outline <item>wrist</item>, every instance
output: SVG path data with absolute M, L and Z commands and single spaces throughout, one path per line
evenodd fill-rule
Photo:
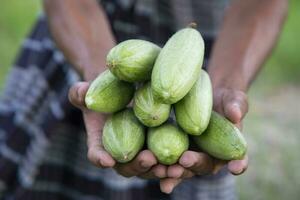
M 100 74 L 104 71 L 106 70 L 106 66 L 104 65 L 94 66 L 90 65 L 90 66 L 85 67 L 83 71 L 83 80 L 86 81 L 90 82 L 92 81 Z
M 106 70 L 105 59 L 106 58 L 97 59 L 83 58 L 79 60 L 78 59 L 75 65 L 75 69 L 79 69 L 79 73 L 84 81 L 88 81 L 89 82 L 93 80 L 101 73 Z
M 103 72 L 106 68 L 105 63 L 105 61 L 97 60 L 93 60 L 87 57 L 85 57 L 81 56 L 81 58 L 75 59 L 70 60 L 69 62 L 78 73 L 83 81 L 87 81 L 89 82 L 93 80 L 97 77 L 99 73 Z
M 248 89 L 247 84 L 244 84 L 243 81 L 238 78 L 234 78 L 228 77 L 227 80 L 223 79 L 218 81 L 214 81 L 213 77 L 212 80 L 212 87 L 214 90 L 221 89 L 227 89 L 240 91 L 245 92 L 247 92 Z
M 226 89 L 237 90 L 245 92 L 248 90 L 248 85 L 247 81 L 243 78 L 243 74 L 237 70 L 223 70 L 219 69 L 217 70 L 208 70 L 208 74 L 210 75 L 211 80 L 213 89 L 225 88 Z
M 90 51 L 90 53 L 83 57 L 83 56 L 78 60 L 77 61 L 77 65 L 80 70 L 80 74 L 82 75 L 83 80 L 88 81 L 90 81 L 89 82 L 93 80 L 100 74 L 107 69 L 106 64 L 106 57 L 109 51 L 113 46 L 116 43 L 111 42 L 111 43 L 104 45 L 100 46 L 102 47 L 96 49 L 101 49 L 100 51 L 93 48 Z

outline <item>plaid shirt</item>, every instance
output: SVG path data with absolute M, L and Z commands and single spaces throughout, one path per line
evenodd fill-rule
M 90 164 L 86 157 L 87 151 L 81 113 L 70 105 L 67 97 L 69 86 L 80 80 L 79 76 L 56 47 L 51 38 L 45 18 L 41 17 L 30 35 L 24 42 L 15 64 L 8 76 L 5 87 L 0 99 L 0 199 L 45 200 L 75 199 L 82 200 L 119 199 L 190 199 L 213 200 L 220 199 L 224 200 L 235 199 L 234 178 L 224 170 L 218 176 L 207 176 L 195 177 L 185 181 L 175 189 L 171 196 L 160 192 L 157 180 L 143 180 L 135 177 L 131 178 L 125 178 L 118 175 L 111 169 L 99 169 Z M 183 4 L 180 0 L 166 1 L 160 1 L 156 4 L 149 0 L 137 1 L 105 1 L 101 2 L 106 11 L 118 41 L 136 37 L 151 40 L 161 45 L 181 25 L 173 26 L 175 18 L 170 17 L 172 12 L 166 10 L 171 2 L 176 13 Z M 213 35 L 213 28 L 207 29 L 206 46 L 210 46 Z M 202 4 L 209 4 L 208 1 L 190 1 L 186 5 Z M 190 20 L 184 12 L 181 24 Z M 210 2 L 216 4 L 217 0 Z M 155 15 L 154 11 L 160 14 Z

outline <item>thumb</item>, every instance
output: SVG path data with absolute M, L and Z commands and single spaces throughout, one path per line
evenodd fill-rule
M 86 108 L 85 103 L 85 96 L 89 87 L 89 83 L 87 82 L 77 82 L 79 83 L 75 83 L 69 90 L 68 97 L 70 102 L 76 107 L 82 110 L 84 110 Z
M 240 123 L 243 118 L 248 111 L 248 103 L 247 96 L 244 92 L 237 90 L 227 90 L 223 96 L 222 102 L 223 106 L 224 113 L 225 117 L 235 124 L 236 124 Z
M 111 167 L 115 166 L 115 160 L 111 156 L 111 155 L 104 150 L 101 140 L 102 138 L 102 131 L 106 118 L 106 116 L 100 113 L 93 112 L 89 112 L 86 107 L 85 102 L 85 98 L 87 91 L 89 87 L 89 82 L 78 82 L 71 87 L 68 94 L 69 101 L 76 107 L 82 110 L 87 134 L 87 139 L 88 151 L 87 156 L 90 161 L 95 165 L 102 168 Z
M 161 191 L 167 194 L 170 194 L 178 184 L 182 182 L 182 179 L 174 178 L 165 178 L 160 180 L 160 187 Z

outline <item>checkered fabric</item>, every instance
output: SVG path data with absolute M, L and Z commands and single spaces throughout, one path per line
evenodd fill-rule
M 31 34 L 24 42 L 18 57 L 7 78 L 6 84 L 0 99 L 0 199 L 9 200 L 63 200 L 67 199 L 90 200 L 120 200 L 158 199 L 211 200 L 229 200 L 236 199 L 234 188 L 234 178 L 224 170 L 216 176 L 199 176 L 185 181 L 175 189 L 171 195 L 160 193 L 158 180 L 143 180 L 135 177 L 131 178 L 123 178 L 111 169 L 99 169 L 95 167 L 86 158 L 87 150 L 81 113 L 69 104 L 67 97 L 68 90 L 72 84 L 80 80 L 79 76 L 56 47 L 52 40 L 44 17 L 40 17 Z M 127 1 L 101 1 L 109 17 L 114 32 L 118 41 L 130 38 L 144 38 L 162 45 L 175 30 L 167 23 L 173 20 L 161 17 L 171 12 L 158 12 L 165 6 L 171 2 L 175 4 L 172 8 L 180 8 L 183 4 L 178 1 L 162 1 L 154 10 L 153 1 Z M 213 35 L 206 37 L 206 46 L 210 47 Z M 161 14 L 150 19 L 153 13 L 147 9 L 152 9 Z M 185 2 L 195 2 L 190 0 Z

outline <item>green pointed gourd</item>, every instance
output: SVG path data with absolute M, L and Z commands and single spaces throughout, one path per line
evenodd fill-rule
M 217 113 L 213 111 L 211 117 L 208 127 L 204 133 L 198 136 L 192 136 L 198 146 L 204 151 L 216 158 L 223 160 L 237 160 L 241 159 L 245 156 L 247 149 L 247 144 L 245 139 L 237 127 L 233 125 L 230 121 L 225 118 Z
M 177 127 L 176 126 L 169 123 L 166 123 L 162 125 L 154 128 L 150 128 L 148 131 L 147 140 L 148 147 L 153 153 L 161 164 L 170 165 L 175 164 L 179 159 L 182 154 L 188 149 L 189 145 L 189 140 L 187 134 Z
M 166 104 L 173 104 L 177 102 L 185 96 L 193 86 L 197 79 L 202 66 L 204 54 L 204 43 L 202 38 L 200 34 L 196 29 L 192 28 L 185 28 L 175 33 L 175 34 L 170 38 L 162 49 L 157 58 L 152 72 L 151 85 L 155 98 Z
M 133 109 L 136 116 L 143 124 L 149 127 L 153 127 L 158 126 L 165 122 L 169 117 L 170 112 L 171 108 L 171 105 L 162 103 L 157 101 L 153 98 L 150 82 L 149 82 L 137 90 L 135 94 L 134 99 Z
M 103 129 L 102 142 L 105 149 L 115 160 L 121 163 L 125 163 L 131 161 L 142 148 L 145 140 L 145 130 L 144 126 L 140 123 L 133 113 L 132 109 L 126 109 L 114 114 L 108 118 L 105 124 Z
M 207 127 L 209 122 L 212 110 L 213 100 L 212 87 L 210 79 L 208 74 L 203 70 L 202 70 L 196 82 L 192 88 L 184 98 L 175 104 L 175 110 L 176 120 L 180 127 L 186 132 L 192 135 L 199 135 L 203 133 Z
M 138 82 L 145 81 L 150 79 L 153 66 L 161 48 L 153 43 L 144 40 L 136 39 L 131 39 L 120 43 L 111 49 L 108 54 L 106 62 L 108 67 L 113 74 L 121 80 L 132 82 Z
M 116 112 L 126 107 L 126 105 L 130 102 L 133 97 L 135 89 L 134 85 L 130 83 L 122 81 L 117 78 L 108 70 L 106 70 L 95 79 L 91 84 L 89 88 L 85 97 L 85 101 L 87 108 L 98 112 L 107 113 L 111 113 Z

